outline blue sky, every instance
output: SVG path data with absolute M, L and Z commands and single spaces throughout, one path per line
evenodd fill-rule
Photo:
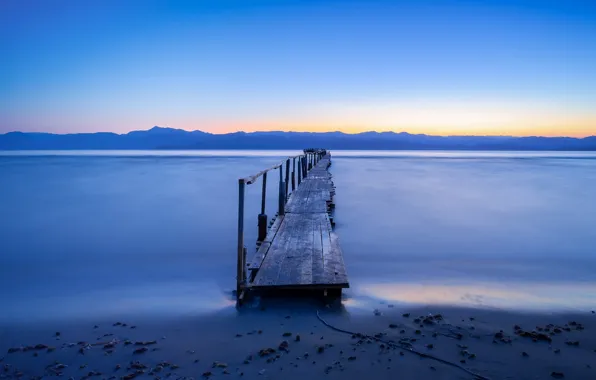
M 513 1 L 281 1 L 59 1 L 4 0 L 0 5 L 0 53 L 0 133 L 15 130 L 65 133 L 103 131 L 125 132 L 157 125 L 219 133 L 241 130 L 343 130 L 351 133 L 366 130 L 389 130 L 439 134 L 596 135 L 596 1 Z

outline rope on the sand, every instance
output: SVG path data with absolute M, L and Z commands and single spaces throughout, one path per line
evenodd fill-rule
M 382 343 L 392 346 L 395 346 L 410 352 L 424 358 L 428 358 L 442 363 L 459 369 L 473 376 L 479 380 L 491 380 L 486 377 L 476 373 L 456 363 L 425 353 L 416 350 L 411 347 L 411 345 L 407 345 L 403 343 L 396 343 L 392 341 L 388 341 L 378 338 L 374 336 L 370 336 L 365 334 L 353 332 L 336 327 L 330 324 L 321 317 L 318 309 L 316 313 L 318 319 L 326 326 L 330 328 L 335 331 L 351 335 L 355 335 L 375 340 Z

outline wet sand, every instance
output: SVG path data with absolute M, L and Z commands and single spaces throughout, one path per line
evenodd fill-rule
M 124 320 L 94 321 L 92 316 L 76 321 L 3 325 L 0 329 L 0 378 L 33 378 L 59 375 L 64 378 L 120 379 L 143 378 L 218 378 L 293 379 L 316 378 L 345 379 L 472 379 L 477 378 L 500 379 L 596 379 L 596 320 L 596 315 L 591 311 L 574 314 L 554 313 L 532 314 L 497 310 L 432 307 L 406 308 L 383 303 L 369 312 L 348 312 L 343 307 L 303 301 L 286 303 L 269 300 L 238 310 L 230 308 L 207 315 L 160 318 L 142 315 Z M 339 332 L 325 325 L 317 316 L 317 312 L 332 326 L 358 334 Z M 444 361 L 426 356 L 431 355 Z

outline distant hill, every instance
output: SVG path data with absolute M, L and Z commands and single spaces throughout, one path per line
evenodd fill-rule
M 520 137 L 498 136 L 435 136 L 419 134 L 384 132 L 367 132 L 356 134 L 347 134 L 340 132 L 312 133 L 304 132 L 257 132 L 249 133 L 241 132 L 225 134 L 212 134 L 200 131 L 190 131 L 168 128 L 154 127 L 145 131 L 133 131 L 125 134 L 105 133 L 56 134 L 12 132 L 0 135 L 0 150 L 34 150 L 119 149 L 301 149 L 307 147 L 323 147 L 328 149 L 393 150 L 578 150 L 582 151 L 596 150 L 596 136 L 581 138 L 559 137 Z

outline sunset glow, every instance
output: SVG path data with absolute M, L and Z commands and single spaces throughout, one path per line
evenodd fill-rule
M 41 1 L 34 7 L 15 1 L 0 5 L 0 32 L 11 37 L 0 41 L 0 50 L 7 59 L 0 61 L 0 133 L 15 131 L 37 131 L 63 133 L 108 131 L 119 133 L 148 129 L 155 125 L 217 133 L 241 131 L 341 131 L 349 133 L 368 131 L 388 131 L 445 135 L 582 136 L 596 135 L 596 6 L 588 2 L 487 1 L 478 3 L 426 0 L 418 2 L 380 1 L 251 1 L 227 0 L 176 3 L 162 2 L 126 2 L 127 6 L 113 0 L 89 3 L 68 0 L 60 8 Z

